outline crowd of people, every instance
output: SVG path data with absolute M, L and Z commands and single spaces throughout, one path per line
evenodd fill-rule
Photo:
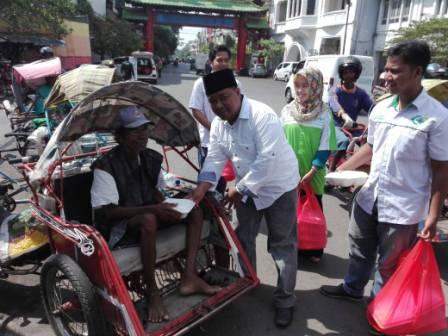
M 274 322 L 280 328 L 288 327 L 293 319 L 296 298 L 295 294 L 298 252 L 317 264 L 324 256 L 324 250 L 302 250 L 297 244 L 297 214 L 298 190 L 305 186 L 311 187 L 322 209 L 326 162 L 331 152 L 344 151 L 346 142 L 337 132 L 345 124 L 355 122 L 361 110 L 370 111 L 367 144 L 341 165 L 333 164 L 332 171 L 354 169 L 371 160 L 371 170 L 367 181 L 355 199 L 348 232 L 350 242 L 348 269 L 343 283 L 337 286 L 321 286 L 321 293 L 329 297 L 354 301 L 361 300 L 372 271 L 376 269 L 371 298 L 375 297 L 396 269 L 400 255 L 420 238 L 428 241 L 434 237 L 441 206 L 448 189 L 448 131 L 448 115 L 445 108 L 426 93 L 420 82 L 430 59 L 428 43 L 420 41 L 410 41 L 393 46 L 388 51 L 384 77 L 387 88 L 393 95 L 374 106 L 368 94 L 355 84 L 363 68 L 357 58 L 349 57 L 339 68 L 341 83 L 330 88 L 330 103 L 323 101 L 323 79 L 320 70 L 312 68 L 301 69 L 294 76 L 296 99 L 284 107 L 279 118 L 270 106 L 245 96 L 229 65 L 230 51 L 222 45 L 210 53 L 211 73 L 195 81 L 189 106 L 199 125 L 201 141 L 198 184 L 189 197 L 198 205 L 208 191 L 216 189 L 223 193 L 225 203 L 235 206 L 238 225 L 236 232 L 252 266 L 256 270 L 256 254 L 255 243 L 262 217 L 266 219 L 268 230 L 268 250 L 274 260 L 278 276 L 277 286 L 273 294 Z M 119 146 L 95 163 L 92 202 L 97 221 L 112 248 L 131 239 L 140 240 L 148 299 L 151 303 L 147 319 L 153 323 L 170 319 L 154 282 L 155 242 L 158 230 L 181 220 L 179 214 L 169 205 L 163 202 L 163 195 L 157 190 L 161 183 L 160 168 L 162 159 L 159 154 L 146 148 L 149 121 L 136 107 L 120 111 L 121 126 L 116 134 Z M 194 265 L 203 215 L 198 207 L 187 216 L 187 262 L 180 290 L 185 295 L 198 292 L 212 295 L 221 289 L 205 282 L 195 274 Z M 220 175 L 229 160 L 236 176 L 235 186 L 226 186 Z

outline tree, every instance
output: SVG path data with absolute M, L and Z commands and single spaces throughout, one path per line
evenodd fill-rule
M 143 38 L 134 31 L 133 25 L 123 20 L 112 17 L 102 18 L 94 16 L 91 19 L 92 49 L 101 56 L 102 60 L 107 55 L 113 57 L 126 55 L 130 55 L 132 51 L 138 50 L 143 48 Z
M 178 38 L 177 34 L 178 30 L 174 30 L 171 26 L 164 26 L 156 25 L 154 31 L 154 50 L 157 55 L 161 57 L 165 57 L 166 58 L 174 53 L 177 47 L 178 43 Z
M 432 55 L 432 61 L 446 65 L 448 58 L 448 19 L 434 19 L 416 22 L 411 23 L 409 27 L 401 28 L 397 31 L 396 37 L 391 40 L 388 44 L 388 47 L 394 44 L 405 41 L 418 39 L 426 41 L 430 47 Z
M 19 32 L 42 33 L 55 37 L 60 38 L 69 33 L 63 23 L 63 19 L 76 14 L 76 8 L 71 0 L 1 0 L 0 20 L 6 23 L 7 30 L 11 32 Z
M 264 56 L 268 58 L 271 62 L 277 62 L 282 59 L 284 52 L 284 45 L 276 42 L 275 40 L 271 39 L 260 39 L 258 43 Z

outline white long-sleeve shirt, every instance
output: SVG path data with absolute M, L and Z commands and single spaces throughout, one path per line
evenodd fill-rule
M 268 207 L 283 194 L 296 188 L 300 179 L 299 175 L 297 158 L 287 141 L 279 119 L 273 110 L 268 106 L 260 102 L 243 97 L 241 109 L 237 120 L 232 125 L 218 117 L 214 119 L 211 126 L 209 150 L 203 167 L 198 177 L 198 181 L 205 181 L 216 185 L 227 160 L 231 160 L 237 183 L 237 189 L 244 194 L 252 196 L 257 209 L 263 209 Z

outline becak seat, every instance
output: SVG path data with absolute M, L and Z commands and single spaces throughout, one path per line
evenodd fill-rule
M 186 236 L 187 232 L 186 228 L 186 224 L 177 224 L 165 229 L 159 230 L 156 243 L 156 249 L 157 253 L 156 264 L 169 259 L 186 249 Z M 123 275 L 128 275 L 133 272 L 142 270 L 141 254 L 140 245 L 135 245 L 133 246 L 128 246 L 112 250 L 112 253 L 119 267 L 120 271 Z M 201 239 L 204 243 L 208 236 L 210 231 L 210 225 L 209 221 L 204 221 L 202 230 Z

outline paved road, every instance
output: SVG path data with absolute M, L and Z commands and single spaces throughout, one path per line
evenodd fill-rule
M 337 284 L 341 282 L 347 265 L 347 212 L 345 208 L 346 200 L 343 195 L 325 195 L 324 200 L 325 213 L 328 221 L 329 239 L 324 258 L 319 265 L 311 264 L 305 260 L 301 260 L 297 275 L 297 304 L 293 325 L 286 330 L 277 330 L 273 324 L 273 312 L 271 308 L 271 296 L 276 284 L 276 273 L 272 260 L 266 251 L 267 247 L 266 231 L 264 227 L 257 240 L 258 268 L 261 284 L 259 288 L 241 298 L 188 334 L 190 336 L 215 335 L 219 336 L 298 335 L 316 336 L 321 335 L 329 335 L 358 336 L 367 335 L 367 324 L 364 317 L 364 304 L 358 304 L 343 302 L 326 298 L 319 294 L 318 290 L 321 284 Z M 41 336 L 53 335 L 41 311 L 36 277 L 27 276 L 20 278 L 11 278 L 7 281 L 0 280 L 0 336 L 26 335 Z M 285 82 L 275 82 L 271 79 L 253 79 L 242 76 L 241 81 L 244 93 L 251 97 L 267 103 L 279 112 L 284 104 L 283 93 Z M 197 77 L 188 71 L 187 65 L 181 63 L 178 68 L 168 66 L 158 86 L 176 97 L 187 106 L 192 84 Z M 436 246 L 435 250 L 439 262 L 445 296 L 448 297 L 448 244 Z M 5 123 L 1 122 L 0 127 L 5 131 Z

